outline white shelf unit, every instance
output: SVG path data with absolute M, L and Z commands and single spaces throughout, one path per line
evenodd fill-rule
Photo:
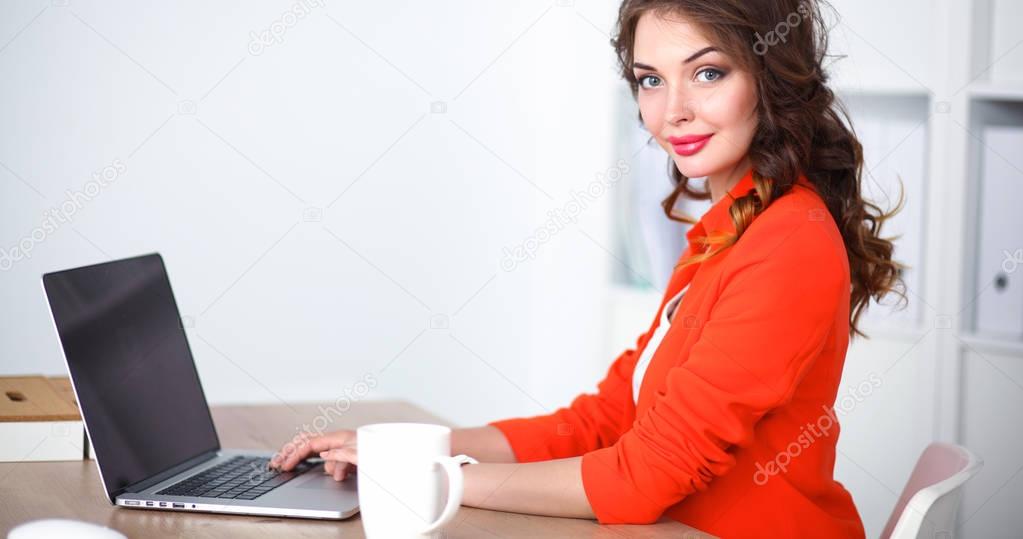
M 1016 537 L 1023 523 L 1023 452 L 1023 341 L 976 332 L 976 304 L 981 191 L 982 139 L 986 126 L 1023 127 L 1023 44 L 1017 29 L 1023 26 L 1023 3 L 1018 0 L 831 0 L 842 20 L 831 31 L 832 53 L 847 55 L 829 66 L 832 86 L 849 111 L 865 149 L 864 191 L 884 207 L 897 198 L 899 174 L 906 189 L 906 207 L 883 235 L 904 234 L 896 243 L 896 258 L 912 266 L 906 273 L 910 304 L 904 312 L 873 304 L 860 323 L 871 339 L 855 339 L 849 347 L 839 398 L 875 372 L 885 381 L 875 394 L 844 416 L 835 475 L 853 494 L 869 535 L 878 537 L 919 454 L 932 441 L 951 441 L 968 447 L 987 461 L 984 470 L 968 485 L 960 515 L 960 535 L 971 537 Z M 610 352 L 617 353 L 648 326 L 662 294 L 660 289 L 638 289 L 619 282 L 612 290 Z M 635 105 L 627 92 L 621 93 L 622 150 L 635 137 Z M 1023 228 L 1004 231 L 1014 248 L 1023 248 Z M 630 181 L 661 185 L 667 178 L 634 173 Z M 666 155 L 649 152 L 657 161 L 648 168 L 658 175 L 666 167 Z M 1011 155 L 1023 170 L 1022 146 Z M 643 209 L 661 215 L 659 206 Z
M 970 14 L 963 13 L 970 51 L 968 59 L 959 59 L 967 76 L 952 104 L 967 115 L 958 121 L 952 136 L 961 185 L 954 191 L 963 194 L 959 204 L 963 218 L 957 231 L 962 239 L 962 249 L 948 253 L 945 262 L 959 269 L 957 313 L 963 313 L 948 344 L 957 380 L 944 381 L 958 395 L 953 438 L 985 458 L 985 469 L 966 488 L 960 518 L 960 534 L 971 537 L 1015 537 L 1023 527 L 1023 514 L 1018 509 L 1023 499 L 1023 435 L 1018 427 L 1023 421 L 1023 327 L 996 335 L 981 326 L 990 326 L 991 310 L 1003 309 L 993 317 L 1014 316 L 1005 294 L 1023 293 L 1021 272 L 1008 276 L 1009 282 L 992 285 L 992 269 L 1001 267 L 1001 251 L 1023 250 L 1023 227 L 992 232 L 992 223 L 1019 221 L 1023 208 L 1011 201 L 1023 201 L 1023 143 L 1015 148 L 1000 148 L 991 129 L 1014 131 L 1023 142 L 1023 45 L 1018 30 L 1023 20 L 1023 3 L 1016 0 L 972 0 Z M 1023 321 L 1023 312 L 1017 312 L 1014 320 Z
M 964 517 L 961 532 L 966 536 L 996 537 L 1023 528 L 1023 517 L 1017 509 L 1023 501 L 1023 436 L 1018 427 L 1023 420 L 1023 326 L 1023 272 L 1003 272 L 1004 254 L 1010 255 L 1023 247 L 1023 225 L 996 226 L 1005 222 L 1023 223 L 1023 95 L 1023 83 L 983 83 L 970 84 L 968 91 L 966 154 L 967 163 L 964 234 L 966 238 L 961 265 L 961 311 L 964 315 L 956 329 L 960 398 L 958 409 L 960 416 L 956 428 L 956 439 L 985 458 L 987 470 L 967 485 L 962 509 Z M 1015 132 L 1019 145 L 1007 151 L 992 140 L 997 134 Z M 1014 302 L 1009 295 L 1020 296 Z

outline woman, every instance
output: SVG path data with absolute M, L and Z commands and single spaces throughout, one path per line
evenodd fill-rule
M 833 477 L 838 428 L 833 409 L 849 338 L 858 332 L 856 322 L 871 297 L 880 298 L 900 284 L 890 242 L 877 236 L 888 215 L 860 198 L 861 147 L 836 105 L 821 65 L 826 49 L 825 28 L 816 2 L 792 0 L 626 0 L 620 9 L 615 46 L 623 74 L 638 100 L 641 123 L 670 157 L 675 189 L 662 205 L 671 219 L 677 197 L 710 198 L 714 204 L 687 233 L 689 245 L 681 257 L 649 330 L 613 363 L 595 394 L 584 394 L 551 415 L 503 420 L 453 433 L 453 453 L 468 453 L 483 463 L 465 467 L 465 505 L 508 511 L 596 519 L 602 523 L 652 523 L 664 515 L 718 536 L 782 536 L 863 537 L 864 529 L 849 493 Z M 343 480 L 357 463 L 353 431 L 341 431 L 313 438 L 275 457 L 273 465 L 289 469 L 303 458 L 321 452 L 335 478 Z M 688 178 L 706 177 L 706 190 L 693 189 Z

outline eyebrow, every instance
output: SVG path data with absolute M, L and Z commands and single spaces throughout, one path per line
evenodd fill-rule
M 703 55 L 712 52 L 719 51 L 718 47 L 708 46 L 696 52 L 684 60 L 682 63 L 686 64 L 691 62 Z M 634 69 L 638 68 L 656 71 L 656 68 L 640 62 L 633 62 L 632 67 Z

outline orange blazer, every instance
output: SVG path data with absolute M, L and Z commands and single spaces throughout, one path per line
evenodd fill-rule
M 670 280 L 651 328 L 615 360 L 594 394 L 583 394 L 550 415 L 491 422 L 506 436 L 519 463 L 580 456 L 584 491 L 599 523 L 653 523 L 663 515 L 721 537 L 864 537 L 864 529 L 850 494 L 833 477 L 839 426 L 833 409 L 849 339 L 850 273 L 844 241 L 824 203 L 805 176 L 756 218 L 737 243 L 701 264 L 677 269 Z M 732 201 L 753 189 L 752 169 L 727 194 L 714 204 L 688 232 L 689 245 L 682 257 L 692 253 L 696 236 L 734 230 L 728 211 Z M 636 363 L 653 333 L 666 303 L 686 285 L 690 284 L 657 351 L 650 361 L 635 406 L 630 382 Z

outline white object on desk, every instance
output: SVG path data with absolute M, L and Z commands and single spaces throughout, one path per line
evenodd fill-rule
M 356 474 L 361 517 L 366 536 L 371 539 L 395 539 L 436 537 L 440 535 L 439 529 L 453 519 L 461 504 L 463 489 L 462 463 L 476 461 L 464 455 L 451 456 L 451 429 L 445 426 L 420 423 L 382 423 L 358 427 L 357 435 L 358 470 Z M 444 475 L 447 479 L 447 500 L 444 499 Z
M 49 378 L 42 376 L 0 376 L 0 462 L 55 461 L 68 461 L 89 458 L 88 441 L 69 380 L 65 378 Z
M 11 530 L 8 535 L 8 539 L 63 539 L 67 538 L 84 539 L 127 539 L 126 536 L 115 530 L 92 523 L 68 519 L 43 519 L 20 524 Z

